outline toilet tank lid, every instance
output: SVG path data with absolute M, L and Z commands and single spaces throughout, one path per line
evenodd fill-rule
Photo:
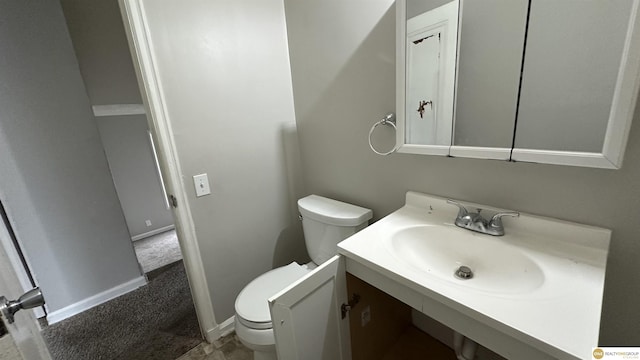
M 362 224 L 372 218 L 372 210 L 351 204 L 315 195 L 310 195 L 298 200 L 298 209 L 303 217 L 307 217 L 326 224 L 338 226 L 357 226 Z

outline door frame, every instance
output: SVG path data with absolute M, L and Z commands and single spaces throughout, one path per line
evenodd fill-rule
M 163 92 L 150 42 L 150 36 L 142 0 L 119 0 L 124 25 L 141 94 L 146 111 L 149 128 L 155 141 L 159 163 L 167 191 L 177 199 L 177 207 L 173 207 L 176 230 L 197 315 L 203 336 L 210 342 L 219 338 L 226 332 L 227 320 L 220 326 L 216 321 L 201 254 L 186 192 L 187 186 L 183 180 L 181 167 Z

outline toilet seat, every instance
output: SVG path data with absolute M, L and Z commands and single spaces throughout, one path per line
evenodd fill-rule
M 308 268 L 293 262 L 291 264 L 271 270 L 266 273 L 261 275 L 252 281 L 241 291 L 236 300 L 235 304 L 236 320 L 248 328 L 253 329 L 272 329 L 272 323 L 267 299 L 272 296 L 309 272 Z

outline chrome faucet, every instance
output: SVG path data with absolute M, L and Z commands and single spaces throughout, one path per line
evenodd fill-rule
M 494 236 L 501 236 L 505 234 L 504 227 L 501 218 L 504 216 L 519 217 L 519 212 L 500 212 L 492 216 L 490 220 L 486 220 L 481 214 L 482 209 L 478 208 L 476 213 L 470 213 L 463 205 L 456 201 L 447 198 L 447 203 L 457 206 L 459 210 L 455 220 L 455 225 L 462 228 Z

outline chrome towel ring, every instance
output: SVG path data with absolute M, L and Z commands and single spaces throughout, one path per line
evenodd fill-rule
M 392 127 L 395 133 L 397 131 L 396 124 L 396 117 L 395 113 L 389 113 L 382 119 L 374 124 L 371 128 L 369 132 L 369 136 L 368 138 L 370 147 L 373 152 L 379 155 L 388 155 L 396 151 L 396 145 L 389 151 L 385 152 L 381 152 L 375 149 L 371 141 L 371 137 L 376 127 L 380 125 L 387 125 Z

